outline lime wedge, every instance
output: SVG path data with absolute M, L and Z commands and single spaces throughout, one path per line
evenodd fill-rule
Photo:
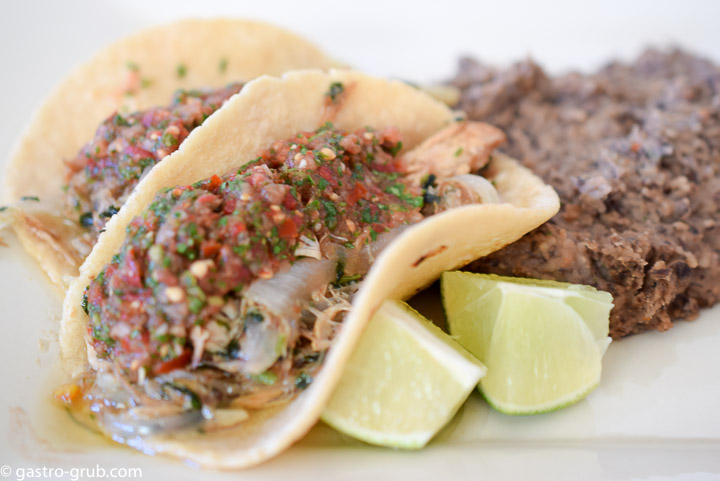
M 450 332 L 454 338 L 487 366 L 488 372 L 479 385 L 486 400 L 496 409 L 506 414 L 534 414 L 552 411 L 574 403 L 583 398 L 598 385 L 601 375 L 601 360 L 610 341 L 608 337 L 609 314 L 613 305 L 611 294 L 590 287 L 556 282 L 457 272 L 445 272 L 442 277 L 441 286 L 444 307 Z
M 401 301 L 386 301 L 374 316 L 362 336 L 345 369 L 341 380 L 322 415 L 323 421 L 343 433 L 371 444 L 408 449 L 420 449 L 451 419 L 485 373 L 485 367 L 441 330 Z

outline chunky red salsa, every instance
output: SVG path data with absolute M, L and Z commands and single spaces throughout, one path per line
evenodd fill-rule
M 87 287 L 85 305 L 90 318 L 89 330 L 98 358 L 111 360 L 130 377 L 159 375 L 192 365 L 216 365 L 243 356 L 238 341 L 249 323 L 261 322 L 263 314 L 243 309 L 242 296 L 250 284 L 259 279 L 269 279 L 292 264 L 300 257 L 298 247 L 316 243 L 324 254 L 330 244 L 349 250 L 361 248 L 392 227 L 421 219 L 422 188 L 405 180 L 396 156 L 402 145 L 396 128 L 373 130 L 369 128 L 353 133 L 338 131 L 328 124 L 314 132 L 306 132 L 276 143 L 234 173 L 160 192 L 143 215 L 134 219 L 127 229 L 127 238 L 120 252 Z M 280 352 L 296 353 L 303 343 L 301 336 L 280 337 Z M 340 267 L 336 283 L 358 280 L 344 276 Z M 201 357 L 197 358 L 199 331 L 203 330 Z
M 186 137 L 230 97 L 241 90 L 243 84 L 238 83 L 214 90 L 179 90 L 174 96 L 171 105 L 128 114 L 116 113 L 104 121 L 97 130 L 94 138 L 72 159 L 66 161 L 68 216 L 77 219 L 82 226 L 88 228 L 93 238 L 102 230 L 108 219 L 117 212 L 146 171 L 166 156 L 177 150 Z

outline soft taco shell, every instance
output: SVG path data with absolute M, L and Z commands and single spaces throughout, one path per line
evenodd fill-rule
M 146 30 L 107 46 L 87 62 L 74 69 L 54 90 L 35 113 L 6 168 L 2 203 L 14 203 L 24 196 L 38 196 L 42 202 L 42 209 L 52 212 L 62 211 L 64 203 L 63 185 L 65 173 L 63 160 L 74 157 L 81 147 L 92 138 L 99 124 L 115 111 L 135 111 L 168 104 L 177 88 L 219 87 L 235 81 L 246 81 L 264 74 L 277 75 L 289 70 L 301 68 L 328 68 L 336 64 L 316 47 L 297 35 L 268 24 L 236 19 L 192 19 Z M 72 233 L 48 215 L 17 215 L 14 227 L 25 249 L 39 262 L 55 285 L 64 290 L 68 276 L 75 276 L 82 259 L 74 250 L 67 247 L 67 236 Z M 181 76 L 177 73 L 179 66 L 185 69 Z M 132 95 L 126 95 L 130 88 Z
M 147 439 L 140 448 L 148 452 L 169 454 L 206 467 L 228 469 L 250 466 L 276 455 L 301 437 L 314 425 L 330 395 L 355 344 L 376 308 L 389 296 L 407 297 L 436 279 L 443 270 L 453 269 L 510 243 L 551 217 L 559 208 L 558 198 L 553 190 L 530 172 L 505 156 L 496 155 L 490 168 L 504 204 L 469 205 L 433 216 L 407 229 L 378 257 L 354 300 L 354 305 L 326 358 L 322 369 L 311 385 L 289 404 L 254 415 L 237 430 L 215 435 L 176 435 Z M 84 288 L 120 248 L 125 236 L 125 226 L 149 204 L 159 189 L 189 183 L 236 169 L 274 141 L 287 138 L 303 130 L 313 130 L 328 120 L 324 97 L 331 82 L 342 82 L 345 92 L 332 120 L 339 129 L 353 130 L 368 126 L 395 126 L 399 128 L 406 148 L 411 148 L 453 120 L 453 113 L 443 105 L 412 87 L 348 71 L 301 71 L 287 74 L 280 78 L 262 77 L 252 82 L 206 122 L 205 129 L 194 131 L 177 152 L 156 167 L 141 183 L 121 211 L 107 224 L 107 230 L 81 268 L 65 299 L 60 338 L 63 358 L 72 374 L 87 369 L 88 361 L 85 338 L 88 319 L 80 306 Z

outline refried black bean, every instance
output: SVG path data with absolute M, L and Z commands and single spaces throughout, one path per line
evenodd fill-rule
M 504 249 L 471 265 L 471 270 L 588 284 L 613 293 L 615 304 L 609 325 L 613 339 L 653 329 L 664 331 L 672 327 L 674 320 L 696 318 L 700 308 L 711 306 L 720 300 L 720 103 L 720 68 L 711 62 L 680 50 L 664 52 L 649 49 L 631 64 L 614 62 L 592 75 L 573 73 L 551 77 L 530 59 L 499 70 L 464 58 L 453 82 L 462 92 L 460 106 L 471 119 L 489 122 L 505 130 L 509 141 L 504 150 L 521 161 L 556 189 L 563 203 L 560 212 L 549 222 Z

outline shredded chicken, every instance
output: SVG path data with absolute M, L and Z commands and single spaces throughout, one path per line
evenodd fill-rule
M 493 150 L 505 141 L 505 134 L 494 126 L 480 122 L 463 122 L 454 123 L 427 139 L 420 145 L 404 154 L 403 159 L 406 170 L 409 174 L 408 178 L 415 182 L 421 182 L 426 175 L 432 174 L 439 178 L 446 178 L 476 171 L 484 167 L 487 163 Z

